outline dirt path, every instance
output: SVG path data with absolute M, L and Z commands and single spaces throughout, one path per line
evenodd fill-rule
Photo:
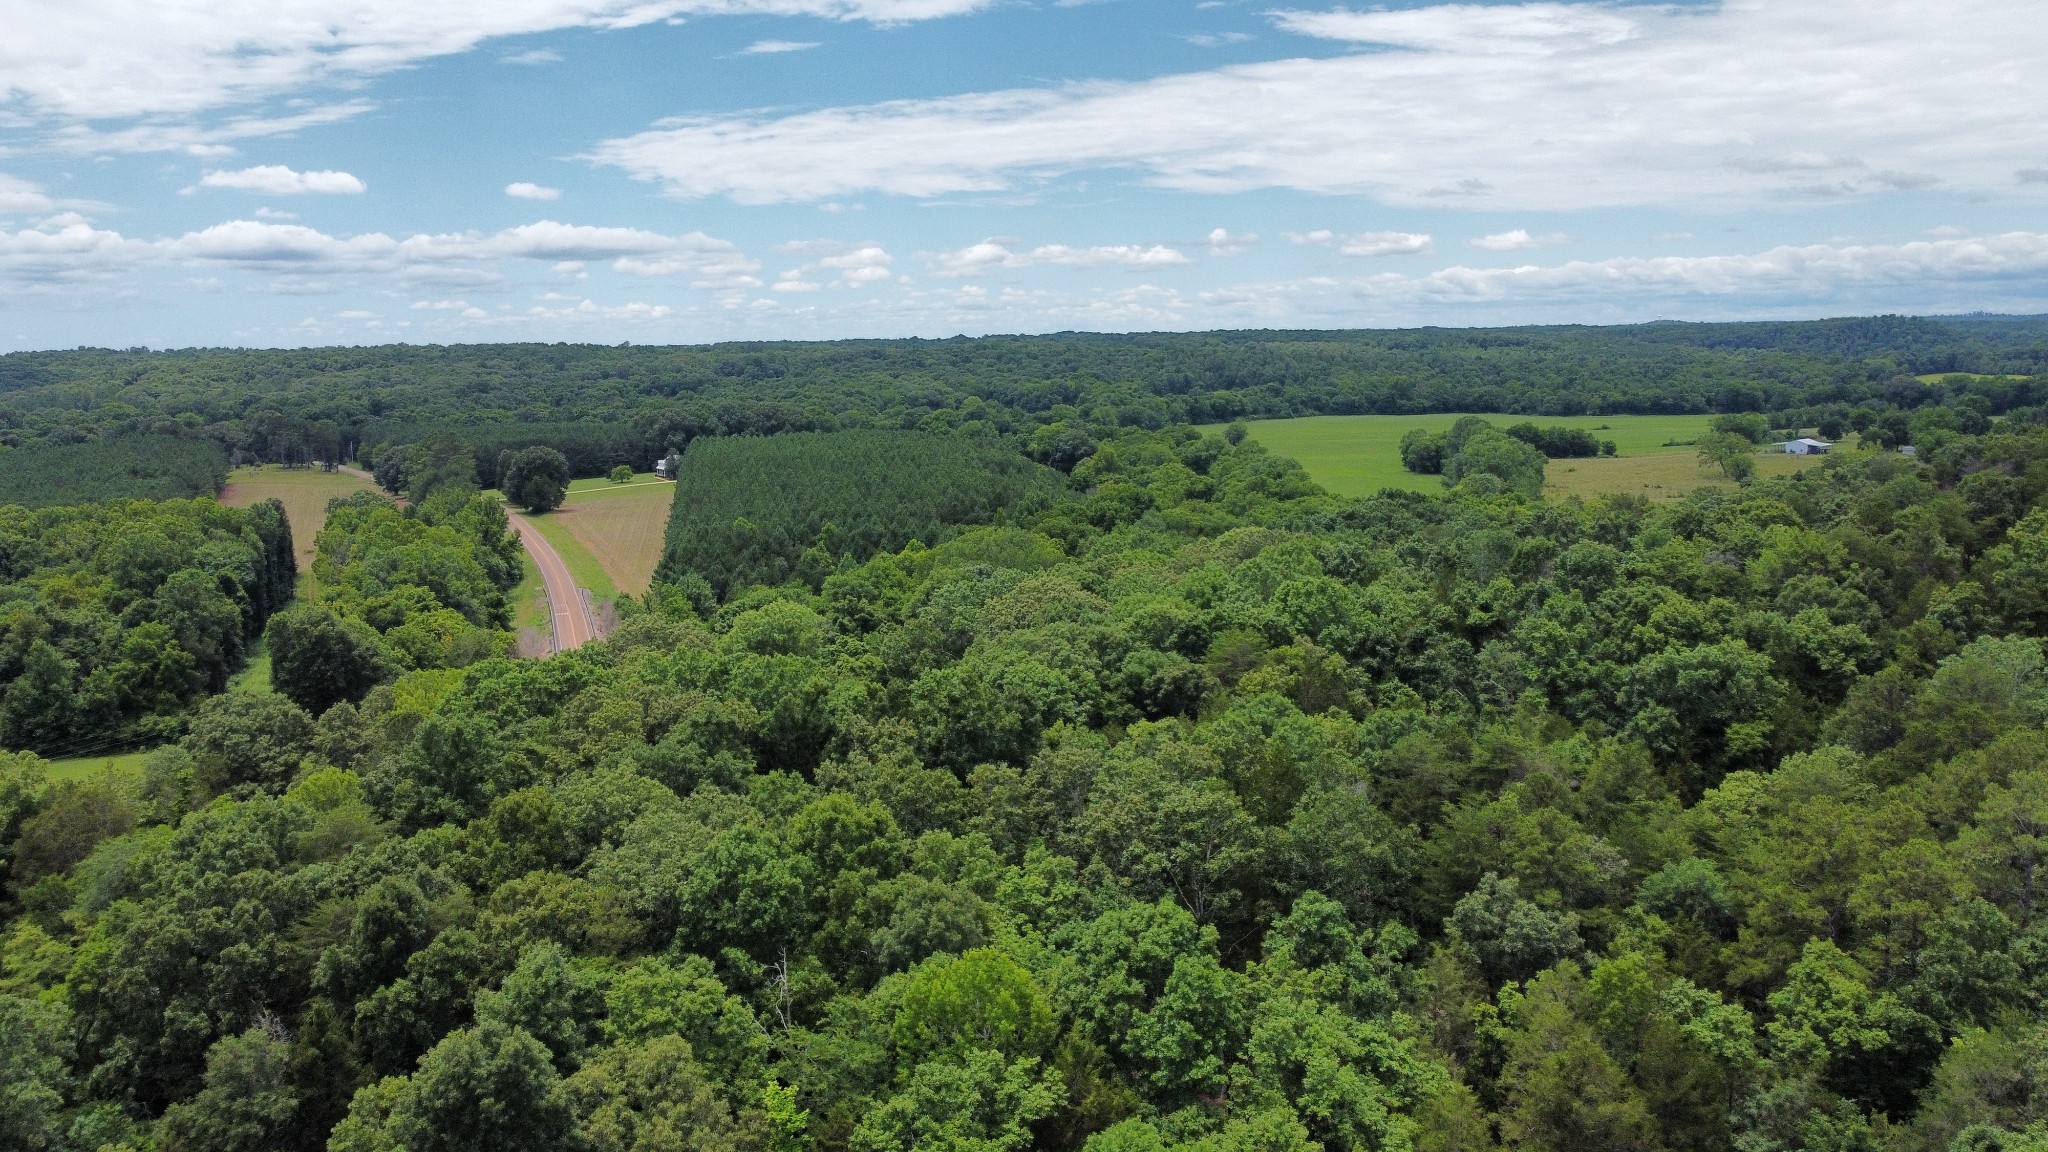
M 508 511 L 508 519 L 536 563 L 549 602 L 556 652 L 568 651 L 589 642 L 595 637 L 596 630 L 585 595 L 576 585 L 567 566 L 558 553 L 533 524 L 524 517 Z
M 549 604 L 555 651 L 560 652 L 580 647 L 596 637 L 596 629 L 585 594 L 576 584 L 566 564 L 553 546 L 525 517 L 512 512 L 507 508 L 508 520 L 537 566 Z M 370 473 L 353 467 L 339 466 L 338 471 L 374 481 Z

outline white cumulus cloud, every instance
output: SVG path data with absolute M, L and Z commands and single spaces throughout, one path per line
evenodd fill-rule
M 1363 258 L 1418 255 L 1430 252 L 1433 247 L 1433 239 L 1429 234 L 1394 231 L 1378 231 L 1345 236 L 1338 250 L 1344 255 Z
M 849 246 L 833 239 L 790 241 L 777 246 L 778 252 L 809 258 L 802 266 L 783 271 L 773 290 L 783 292 L 807 292 L 821 290 L 827 285 L 816 276 L 845 287 L 858 288 L 887 281 L 892 277 L 893 255 L 880 245 L 868 244 Z
M 1040 245 L 1025 252 L 1015 251 L 1005 243 L 989 240 L 957 250 L 935 254 L 928 258 L 931 269 L 936 275 L 953 277 L 973 275 L 994 269 L 1019 268 L 1042 264 L 1078 267 L 1115 267 L 1138 270 L 1186 265 L 1193 263 L 1185 254 L 1169 246 L 1135 244 L 1080 247 L 1061 244 Z M 1257 237 L 1231 237 L 1226 231 L 1219 229 L 1210 235 L 1212 241 L 1234 242 L 1239 249 Z
M 365 183 L 350 173 L 330 170 L 297 171 L 283 165 L 260 165 L 233 171 L 219 170 L 205 172 L 198 184 L 200 188 L 244 191 L 278 195 L 320 194 L 361 194 L 367 190 Z
M 38 185 L 0 172 L 0 212 L 17 213 L 35 213 L 48 211 L 52 205 L 51 201 Z
M 1053 264 L 1087 267 L 1110 265 L 1135 270 L 1191 264 L 1191 260 L 1177 249 L 1156 245 L 1115 245 L 1078 248 L 1065 245 L 1046 245 L 1033 249 L 1030 257 L 1034 260 Z
M 1630 205 L 1709 207 L 1835 198 L 1926 186 L 2032 196 L 2048 166 L 2048 26 L 2034 0 L 1866 0 L 1725 0 L 1717 5 L 1442 5 L 1391 12 L 1280 12 L 1282 30 L 1387 49 L 1323 59 L 1286 59 L 1129 82 L 1076 83 L 797 112 L 683 119 L 598 145 L 593 157 L 684 197 L 721 196 L 747 203 L 821 200 L 874 191 L 919 197 L 1017 189 L 1077 172 L 1123 171 L 1152 186 L 1215 193 L 1271 188 L 1370 196 L 1391 204 L 1464 204 L 1492 209 L 1571 210 Z
M 823 269 L 839 271 L 840 281 L 854 288 L 888 280 L 891 276 L 890 265 L 894 264 L 892 255 L 879 246 L 865 245 L 848 251 L 826 256 L 817 261 L 817 266 Z
M 1236 235 L 1221 227 L 1211 230 L 1206 239 L 1210 252 L 1219 255 L 1234 255 L 1257 243 L 1259 238 L 1255 232 Z
M 992 240 L 988 240 L 956 250 L 937 254 L 930 258 L 930 267 L 935 274 L 943 276 L 963 276 L 977 274 L 991 269 L 1022 267 L 1030 264 L 1030 259 L 1013 251 L 1006 245 Z
M 521 181 L 508 184 L 504 189 L 504 195 L 514 198 L 541 201 L 550 201 L 558 199 L 561 195 L 560 190 L 530 182 Z
M 1570 238 L 1562 233 L 1552 233 L 1541 235 L 1533 235 L 1526 229 L 1516 229 L 1480 237 L 1469 240 L 1471 246 L 1490 251 L 1517 251 L 1559 246 L 1570 242 Z

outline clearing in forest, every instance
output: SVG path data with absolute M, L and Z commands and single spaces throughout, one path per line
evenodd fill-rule
M 603 480 L 574 482 L 564 505 L 552 513 L 531 518 L 563 555 L 579 582 L 601 598 L 610 599 L 620 593 L 638 595 L 647 591 L 660 557 L 675 486 L 654 477 L 650 473 L 623 485 Z M 601 572 L 603 579 L 585 580 L 588 570 L 580 567 L 577 552 L 585 553 Z
M 310 578 L 315 539 L 325 520 L 327 503 L 332 499 L 375 488 L 372 482 L 341 472 L 325 472 L 315 468 L 285 468 L 275 465 L 236 468 L 229 473 L 228 482 L 220 497 L 222 504 L 244 508 L 274 497 L 282 501 L 292 532 L 300 577 Z
M 1554 459 L 1547 464 L 1545 494 L 1555 497 L 1632 493 L 1668 500 L 1700 486 L 1728 483 L 1715 468 L 1701 466 L 1693 442 L 1711 428 L 1712 415 L 1621 415 L 1561 417 L 1484 413 L 1479 415 L 1502 428 L 1521 423 L 1582 429 L 1617 445 L 1617 457 Z M 1401 463 L 1400 439 L 1412 429 L 1444 431 L 1464 415 L 1439 413 L 1418 415 L 1341 415 L 1246 422 L 1249 437 L 1273 452 L 1296 459 L 1319 485 L 1339 495 L 1369 495 L 1385 487 L 1432 493 L 1443 491 L 1441 477 L 1408 472 Z M 1825 458 L 1791 456 L 1765 448 L 1758 450 L 1758 475 L 1781 475 L 1820 464 Z

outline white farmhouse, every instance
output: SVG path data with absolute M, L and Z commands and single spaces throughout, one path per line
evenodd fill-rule
M 1783 447 L 1784 451 L 1789 454 L 1805 455 L 1826 454 L 1833 444 L 1808 437 L 1802 437 L 1784 442 Z

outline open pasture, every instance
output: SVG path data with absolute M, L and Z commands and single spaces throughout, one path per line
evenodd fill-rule
M 231 470 L 220 500 L 229 506 L 247 507 L 273 497 L 281 500 L 292 530 L 294 547 L 301 577 L 309 576 L 314 552 L 314 540 L 324 523 L 327 503 L 331 499 L 374 488 L 374 483 L 343 472 L 323 472 L 316 468 L 287 469 L 275 464 Z
M 1563 459 L 1550 461 L 1546 469 L 1545 495 L 1554 499 L 1627 494 L 1658 500 L 1675 499 L 1698 487 L 1735 486 L 1716 467 L 1702 464 L 1693 448 L 1681 448 L 1606 459 Z M 1756 458 L 1758 478 L 1780 477 L 1820 465 L 1830 457 L 1789 455 L 1766 447 L 1758 451 Z
M 549 515 L 534 518 L 575 571 L 577 562 L 559 540 L 564 534 L 599 567 L 614 592 L 601 592 L 597 584 L 584 584 L 600 595 L 644 594 L 659 562 L 675 486 L 668 481 L 636 478 L 632 483 L 617 485 L 604 481 L 573 483 L 565 505 Z M 577 571 L 579 583 L 584 573 Z
M 1691 443 L 1710 428 L 1712 415 L 1626 415 L 1554 417 L 1490 413 L 1480 415 L 1502 428 L 1521 422 L 1584 429 L 1617 445 L 1617 457 L 1550 460 L 1545 492 L 1554 497 L 1635 493 L 1668 500 L 1702 485 L 1727 483 L 1715 469 L 1701 467 Z M 1344 415 L 1247 422 L 1248 436 L 1275 453 L 1298 460 L 1318 484 L 1340 495 L 1368 495 L 1386 487 L 1432 493 L 1443 491 L 1440 477 L 1406 472 L 1400 458 L 1400 440 L 1410 429 L 1446 430 L 1465 414 L 1438 413 L 1419 415 Z M 1780 475 L 1818 464 L 1822 458 L 1789 456 L 1764 449 L 1758 458 L 1760 476 Z

